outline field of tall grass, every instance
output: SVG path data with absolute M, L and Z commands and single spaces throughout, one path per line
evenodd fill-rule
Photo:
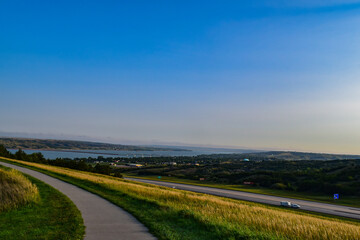
M 356 222 L 346 221 L 318 216 L 310 214 L 300 213 L 259 204 L 229 199 L 220 197 L 167 188 L 124 180 L 112 177 L 45 165 L 14 160 L 11 161 L 40 169 L 56 174 L 61 178 L 88 189 L 94 188 L 94 192 L 108 199 L 134 214 L 161 239 L 320 239 L 349 239 L 353 240 L 360 239 L 360 224 Z M 154 210 L 146 212 L 150 217 L 143 217 L 141 206 L 150 206 Z M 179 224 L 190 228 L 192 224 L 194 229 L 175 228 Z M 122 199 L 128 198 L 132 200 L 126 203 Z M 173 220 L 169 213 L 177 216 Z M 162 216 L 168 220 L 161 221 Z M 131 206 L 137 203 L 136 207 Z
M 37 202 L 39 199 L 39 192 L 36 186 L 27 179 L 24 175 L 17 171 L 13 169 L 8 170 L 4 168 L 0 168 L 0 212 L 19 207 L 31 202 Z

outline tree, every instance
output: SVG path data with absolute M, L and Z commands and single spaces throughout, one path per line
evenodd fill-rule
M 3 145 L 0 145 L 0 156 L 4 157 L 11 158 L 13 157 L 13 153 L 12 155 Z
M 123 178 L 123 175 L 118 171 L 117 171 L 114 173 L 114 177 Z
M 18 160 L 27 160 L 27 155 L 23 150 L 19 149 L 15 154 L 15 158 Z
M 95 169 L 94 167 L 94 172 L 107 175 L 110 175 L 111 171 L 111 169 L 108 165 L 104 165 L 96 164 Z

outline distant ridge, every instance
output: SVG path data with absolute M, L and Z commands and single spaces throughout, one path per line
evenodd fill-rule
M 208 157 L 214 158 L 229 159 L 233 160 L 240 159 L 249 158 L 253 160 L 289 160 L 293 161 L 308 160 L 333 160 L 356 159 L 360 159 L 360 155 L 335 154 L 321 153 L 302 152 L 292 151 L 267 151 L 265 152 L 258 152 L 238 154 L 239 153 L 229 154 L 218 154 L 208 155 Z
M 7 149 L 23 149 L 46 150 L 106 150 L 129 151 L 188 151 L 190 150 L 175 148 L 165 148 L 141 146 L 126 145 L 105 143 L 97 142 L 86 141 L 66 140 L 43 139 L 27 138 L 0 137 L 0 145 L 4 145 Z

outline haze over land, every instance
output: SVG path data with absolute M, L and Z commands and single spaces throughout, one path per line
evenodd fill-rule
M 19 3 L 9 1 L 0 3 L 0 130 L 4 132 L 18 132 L 59 136 L 85 136 L 102 141 L 109 139 L 113 142 L 125 144 L 160 144 L 182 143 L 186 144 L 243 147 L 254 149 L 274 149 L 337 153 L 359 154 L 360 134 L 360 46 L 360 3 L 356 1 L 229 1 L 221 5 L 211 0 L 207 4 L 179 1 L 149 3 L 145 1 L 124 3 L 66 2 Z

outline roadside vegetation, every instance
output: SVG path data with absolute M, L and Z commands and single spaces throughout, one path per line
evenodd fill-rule
M 44 239 L 71 240 L 78 240 L 83 239 L 84 231 L 84 226 L 81 214 L 74 204 L 63 194 L 46 184 L 34 178 L 25 175 L 15 170 L 0 166 L 0 239 L 9 240 L 40 240 Z
M 160 239 L 207 239 L 331 239 L 359 239 L 360 225 L 357 221 L 350 221 L 281 209 L 275 207 L 224 198 L 208 195 L 166 188 L 142 183 L 138 183 L 108 176 L 41 164 L 8 159 L 2 160 L 32 168 L 74 184 L 99 195 L 107 199 L 130 212 L 148 227 L 152 233 Z
M 0 213 L 7 210 L 16 208 L 27 204 L 33 202 L 38 202 L 40 197 L 38 189 L 34 184 L 18 171 L 11 169 L 12 170 L 7 170 L 3 168 L 0 168 Z
M 306 193 L 294 191 L 290 191 L 278 189 L 261 187 L 241 184 L 227 184 L 217 183 L 205 180 L 201 181 L 197 180 L 193 180 L 168 176 L 162 176 L 159 179 L 159 175 L 139 175 L 131 173 L 122 174 L 123 177 L 136 178 L 150 180 L 170 182 L 177 183 L 194 185 L 208 187 L 231 190 L 247 192 L 261 194 L 284 197 L 327 203 L 331 204 L 348 206 L 355 207 L 360 207 L 360 196 L 345 196 L 340 193 L 340 199 L 334 200 L 332 194 L 327 194 L 307 192 Z

